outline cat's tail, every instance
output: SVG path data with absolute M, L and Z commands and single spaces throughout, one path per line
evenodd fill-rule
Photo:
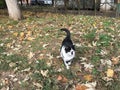
M 63 28 L 59 30 L 64 31 L 67 33 L 67 37 L 71 38 L 70 37 L 70 32 L 67 28 Z

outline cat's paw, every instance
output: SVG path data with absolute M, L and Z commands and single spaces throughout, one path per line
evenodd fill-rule
M 71 65 L 71 61 L 67 63 L 69 64 L 67 65 Z
M 66 69 L 70 69 L 70 66 L 68 65 L 67 64 Z

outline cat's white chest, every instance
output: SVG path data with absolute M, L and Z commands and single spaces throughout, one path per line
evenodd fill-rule
M 72 48 L 69 52 L 66 53 L 65 48 L 66 47 L 62 46 L 60 54 L 64 61 L 68 61 L 73 59 L 75 56 L 75 52 Z

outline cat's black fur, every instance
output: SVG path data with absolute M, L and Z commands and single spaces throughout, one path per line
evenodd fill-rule
M 66 53 L 70 51 L 71 49 L 75 50 L 75 45 L 74 47 L 73 43 L 71 39 L 71 35 L 69 30 L 65 28 L 62 28 L 61 31 L 65 31 L 67 34 L 65 39 L 63 40 L 62 45 L 63 47 L 63 44 L 66 48 L 65 50 L 66 52 Z

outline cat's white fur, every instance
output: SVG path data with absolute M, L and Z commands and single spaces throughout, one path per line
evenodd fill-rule
M 75 57 L 75 51 L 72 49 L 68 52 L 66 54 L 65 50 L 65 46 L 62 46 L 61 49 L 60 55 L 63 59 L 65 65 L 68 70 L 69 68 L 69 67 L 71 64 L 72 59 Z M 70 61 L 67 63 L 65 62 Z

